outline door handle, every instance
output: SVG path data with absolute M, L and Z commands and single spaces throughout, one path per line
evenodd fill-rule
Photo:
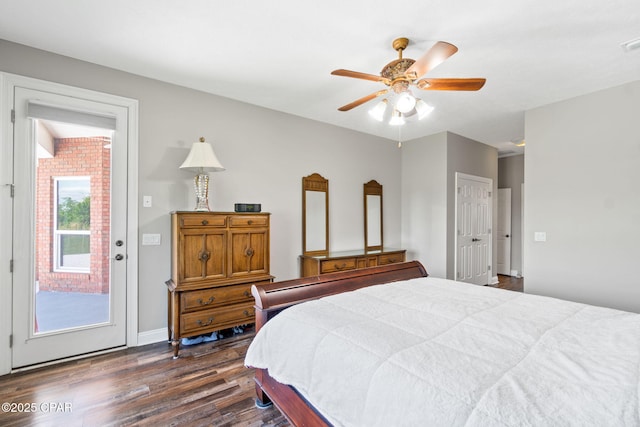
M 124 259 L 124 255 L 122 254 L 116 254 L 115 256 L 115 260 L 119 261 L 123 259 Z
M 477 242 L 482 240 L 477 238 L 476 238 L 472 238 L 471 241 L 473 242 Z
M 504 236 L 507 238 L 511 237 L 507 234 L 507 235 Z

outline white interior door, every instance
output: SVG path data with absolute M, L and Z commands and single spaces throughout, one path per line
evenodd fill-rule
M 491 276 L 492 242 L 491 226 L 492 220 L 492 205 L 491 201 L 492 181 L 491 179 L 456 173 L 456 186 L 457 190 L 456 201 L 457 230 L 456 239 L 456 280 L 458 280 L 480 285 L 485 285 L 489 283 Z
M 127 194 L 128 112 L 125 107 L 69 95 L 15 86 L 13 107 L 15 114 L 14 128 L 13 269 L 12 367 L 16 368 L 122 346 L 127 343 Z
M 497 267 L 496 265 L 497 274 L 507 275 L 511 275 L 511 210 L 512 206 L 511 199 L 511 188 L 498 189 L 497 238 Z

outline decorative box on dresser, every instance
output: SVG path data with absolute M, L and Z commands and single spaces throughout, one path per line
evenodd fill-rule
M 169 289 L 168 304 L 168 326 L 169 338 L 173 346 L 174 358 L 178 357 L 180 340 L 185 337 L 192 337 L 254 322 L 254 302 L 251 292 L 251 285 L 273 282 L 273 277 L 269 273 L 269 231 L 270 213 L 190 212 L 171 212 L 172 240 L 172 277 L 166 283 Z
M 329 252 L 325 255 L 300 255 L 301 277 L 309 277 L 334 272 L 352 270 L 369 267 L 386 265 L 395 263 L 404 262 L 406 257 L 406 250 L 402 249 L 396 249 L 384 248 L 380 250 L 357 250 L 337 252 Z

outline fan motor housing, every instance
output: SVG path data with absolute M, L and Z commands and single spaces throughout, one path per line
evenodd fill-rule
M 401 58 L 393 61 L 389 63 L 383 68 L 381 72 L 381 76 L 386 78 L 392 81 L 397 78 L 405 76 L 406 70 L 416 61 L 409 58 Z

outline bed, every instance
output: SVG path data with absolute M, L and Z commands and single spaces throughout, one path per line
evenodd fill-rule
M 252 289 L 256 304 L 256 336 L 248 349 L 244 364 L 256 368 L 255 380 L 258 405 L 273 402 L 294 426 L 455 425 L 477 426 L 556 425 L 640 425 L 640 315 L 605 308 L 429 277 L 421 264 L 417 261 L 257 286 Z

